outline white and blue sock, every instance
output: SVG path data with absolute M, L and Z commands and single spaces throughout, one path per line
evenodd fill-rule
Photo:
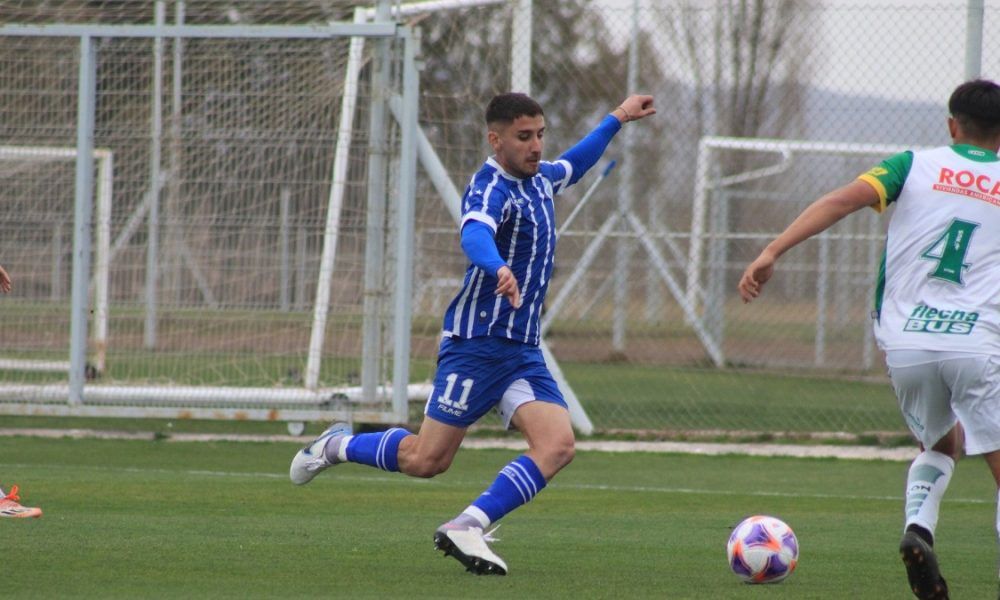
M 515 459 L 501 470 L 492 485 L 464 511 L 457 521 L 466 520 L 471 516 L 484 529 L 518 507 L 528 502 L 546 486 L 545 478 L 532 459 L 525 454 Z
M 393 428 L 383 432 L 359 434 L 349 436 L 340 441 L 339 447 L 335 449 L 327 447 L 328 459 L 332 459 L 329 453 L 334 453 L 338 462 L 351 462 L 368 465 L 386 471 L 399 472 L 398 451 L 401 440 L 413 434 L 401 428 Z
M 933 537 L 938 519 L 940 504 L 952 476 L 955 466 L 954 459 L 944 454 L 929 449 L 918 455 L 912 463 L 908 473 L 905 496 L 905 527 L 916 526 L 924 529 Z

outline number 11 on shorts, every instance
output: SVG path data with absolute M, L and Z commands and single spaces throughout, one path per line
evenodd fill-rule
M 446 377 L 447 385 L 442 396 L 439 397 L 439 402 L 444 405 L 463 411 L 468 409 L 468 400 L 474 380 L 470 378 L 464 379 L 461 384 L 463 389 L 460 397 L 457 402 L 452 399 L 452 394 L 458 377 L 458 373 L 451 373 Z

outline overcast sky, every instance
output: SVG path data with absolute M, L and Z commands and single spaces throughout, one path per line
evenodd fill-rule
M 812 5 L 824 7 L 819 13 L 817 30 L 809 37 L 813 51 L 811 74 L 815 85 L 846 93 L 898 99 L 943 102 L 955 86 L 965 79 L 966 33 L 968 0 L 813 0 Z M 981 74 L 989 78 L 1000 79 L 1000 37 L 988 35 L 992 31 L 1000 31 L 1000 0 L 984 0 L 985 10 Z M 607 22 L 627 36 L 628 13 L 634 0 L 593 0 L 596 6 L 606 7 Z M 640 7 L 661 9 L 679 4 L 679 0 L 639 0 Z M 645 19 L 642 25 L 651 26 L 656 19 Z M 709 5 L 717 0 L 695 0 Z
M 912 100 L 943 101 L 955 86 L 965 79 L 967 0 L 866 0 L 863 10 L 855 10 L 856 3 L 827 0 L 826 5 L 834 9 L 824 11 L 819 37 L 831 51 L 822 58 L 815 75 L 817 84 L 841 91 Z M 987 0 L 983 30 L 982 75 L 994 78 L 1000 77 L 1000 40 L 988 33 L 997 29 L 999 0 Z

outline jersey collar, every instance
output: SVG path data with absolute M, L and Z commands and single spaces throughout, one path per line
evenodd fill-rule
M 494 156 L 490 156 L 486 159 L 486 163 L 493 167 L 504 178 L 514 182 L 520 182 L 530 178 L 519 178 L 507 172 L 496 160 Z
M 950 148 L 960 155 L 968 159 L 978 162 L 995 162 L 1000 161 L 1000 157 L 995 152 L 976 146 L 968 144 L 954 144 Z

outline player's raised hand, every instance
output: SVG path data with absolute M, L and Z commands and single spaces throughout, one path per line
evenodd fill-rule
M 521 297 L 518 283 L 511 269 L 506 265 L 497 270 L 498 285 L 497 283 L 496 294 L 507 298 L 511 305 L 516 309 L 520 308 L 521 304 Z
M 761 290 L 764 285 L 773 275 L 774 269 L 775 257 L 767 251 L 760 254 L 745 270 L 738 285 L 739 292 L 744 303 L 748 303 L 760 295 Z
M 656 113 L 656 110 L 653 105 L 653 97 L 650 95 L 631 95 L 622 102 L 613 112 L 620 121 L 624 122 L 634 121 Z

